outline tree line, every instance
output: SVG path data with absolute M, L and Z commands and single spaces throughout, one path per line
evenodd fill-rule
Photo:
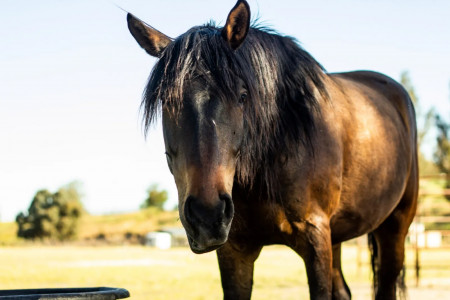
M 450 112 L 447 112 L 448 116 L 445 116 L 445 112 L 439 112 L 434 107 L 424 111 L 411 81 L 409 73 L 405 71 L 401 75 L 400 81 L 410 95 L 411 99 L 414 104 L 416 113 L 416 118 L 418 122 L 418 136 L 419 158 L 419 169 L 420 175 L 433 175 L 440 173 L 450 174 Z M 436 135 L 434 148 L 431 159 L 424 154 L 423 149 L 428 133 L 434 128 Z M 450 177 L 447 176 L 445 187 L 446 189 L 450 189 Z M 450 196 L 446 196 L 447 200 L 450 200 Z M 448 100 L 450 101 L 450 95 Z

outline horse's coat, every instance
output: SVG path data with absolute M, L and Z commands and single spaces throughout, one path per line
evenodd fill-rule
M 225 299 L 248 299 L 251 295 L 254 262 L 265 244 L 286 244 L 305 260 L 311 299 L 350 299 L 350 292 L 343 278 L 340 263 L 340 243 L 369 232 L 374 236 L 378 250 L 376 299 L 396 299 L 395 283 L 404 262 L 404 240 L 416 209 L 418 177 L 415 114 L 410 98 L 399 84 L 384 75 L 367 71 L 329 74 L 292 39 L 263 28 L 250 27 L 250 10 L 246 1 L 239 0 L 231 11 L 223 29 L 210 24 L 195 27 L 173 40 L 128 13 L 128 25 L 131 33 L 142 47 L 151 55 L 159 58 L 151 74 L 142 103 L 147 127 L 161 110 L 167 159 L 178 189 L 180 219 L 186 230 L 191 248 L 197 254 L 217 249 Z

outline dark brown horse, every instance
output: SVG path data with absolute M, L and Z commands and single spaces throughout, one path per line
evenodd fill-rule
M 396 280 L 403 266 L 405 237 L 416 210 L 418 178 L 415 114 L 409 96 L 400 85 L 386 76 L 369 71 L 329 74 L 291 38 L 282 36 L 269 29 L 250 25 L 250 10 L 246 1 L 239 0 L 229 14 L 225 25 L 221 28 L 211 23 L 193 28 L 175 39 L 170 38 L 128 13 L 128 26 L 136 41 L 151 55 L 159 58 L 151 74 L 143 99 L 144 116 L 147 127 L 161 111 L 167 160 L 178 189 L 180 219 L 186 230 L 192 251 L 199 254 L 217 249 L 225 299 L 247 299 L 251 296 L 254 263 L 264 245 L 284 244 L 296 251 L 305 261 L 311 299 L 350 299 L 350 292 L 341 272 L 340 254 L 342 242 L 370 232 L 376 242 L 376 299 L 396 299 Z

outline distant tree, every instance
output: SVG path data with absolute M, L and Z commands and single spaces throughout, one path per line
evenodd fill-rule
M 416 93 L 413 85 L 408 71 L 404 71 L 401 75 L 400 81 L 408 93 L 414 105 L 416 114 L 417 124 L 418 130 L 419 166 L 419 170 L 421 174 L 432 174 L 438 171 L 434 162 L 426 158 L 420 146 L 423 146 L 426 136 L 433 124 L 434 118 L 435 113 L 433 107 L 424 113 L 420 104 L 419 99 Z
M 445 187 L 450 190 L 450 127 L 450 123 L 446 122 L 442 116 L 437 113 L 435 115 L 435 123 L 437 130 L 437 135 L 436 139 L 437 143 L 435 152 L 434 153 L 434 161 L 440 172 L 448 174 Z M 450 200 L 450 196 L 446 196 L 447 200 Z
M 450 124 L 446 122 L 438 113 L 435 117 L 435 122 L 437 130 L 437 145 L 436 150 L 434 154 L 434 160 L 437 166 L 441 172 L 446 173 L 450 173 Z
M 21 212 L 17 215 L 16 220 L 18 224 L 18 236 L 28 239 L 41 238 L 49 237 L 53 234 L 51 228 L 49 228 L 48 223 L 52 217 L 48 214 L 50 211 L 52 206 L 54 205 L 53 196 L 48 190 L 39 190 L 35 195 L 32 201 L 28 210 L 28 216 Z
M 424 113 L 420 104 L 419 99 L 412 84 L 408 70 L 401 73 L 401 83 L 407 91 L 414 105 L 416 113 L 416 116 L 419 122 L 418 127 L 418 141 L 419 147 L 422 145 L 425 137 L 429 131 L 433 124 L 433 119 L 435 113 L 433 107 Z
M 47 190 L 41 190 L 37 192 L 32 201 L 28 210 L 28 214 L 20 213 L 16 216 L 16 221 L 18 225 L 18 236 L 27 239 L 43 239 L 47 238 L 61 240 L 66 240 L 74 238 L 77 233 L 79 218 L 83 214 L 84 210 L 81 203 L 80 194 L 74 183 L 61 188 L 55 193 L 51 193 Z
M 163 209 L 163 207 L 168 198 L 168 194 L 166 190 L 159 190 L 157 185 L 153 183 L 147 190 L 147 197 L 142 204 L 141 207 L 143 209 L 151 207 L 155 207 L 161 209 Z
M 63 240 L 70 239 L 76 237 L 80 218 L 85 211 L 82 205 L 80 191 L 76 188 L 77 184 L 69 184 L 69 185 L 58 190 L 54 195 L 54 200 L 56 204 L 59 209 L 59 216 L 57 224 L 56 222 L 57 238 Z

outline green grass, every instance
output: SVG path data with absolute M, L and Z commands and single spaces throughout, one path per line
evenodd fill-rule
M 92 247 L 66 246 L 53 247 L 43 246 L 0 247 L 0 289 L 46 288 L 53 287 L 78 287 L 101 286 L 123 287 L 129 290 L 133 299 L 222 299 L 222 293 L 218 268 L 215 253 L 195 255 L 187 248 L 177 248 L 165 251 L 140 246 Z M 290 249 L 280 246 L 265 247 L 256 263 L 253 299 L 307 299 L 309 295 L 304 265 L 301 259 Z M 344 246 L 343 257 L 344 272 L 355 299 L 370 299 L 370 282 L 371 274 L 368 263 L 368 252 L 362 249 L 359 255 L 356 246 Z M 431 286 L 433 290 L 448 291 L 441 287 L 450 285 L 450 251 L 444 250 L 422 252 L 423 274 L 422 283 L 425 288 Z M 407 281 L 410 286 L 414 285 L 414 274 L 411 268 L 414 257 L 412 250 L 407 252 Z M 358 269 L 357 256 L 360 255 L 362 264 Z

